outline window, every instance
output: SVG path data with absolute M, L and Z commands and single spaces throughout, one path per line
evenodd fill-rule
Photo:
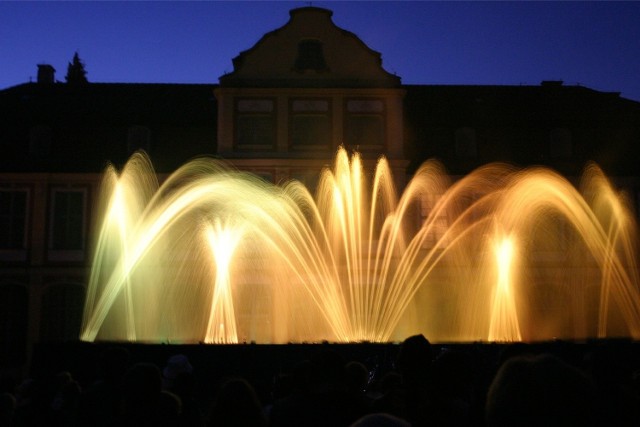
M 455 134 L 455 152 L 457 157 L 475 157 L 477 154 L 476 131 L 474 129 L 467 127 L 456 129 Z
M 561 158 L 566 159 L 572 157 L 572 136 L 570 130 L 566 128 L 555 128 L 550 131 L 550 154 L 551 158 Z
M 236 108 L 235 134 L 236 148 L 240 150 L 262 150 L 271 149 L 275 148 L 276 132 L 275 105 L 274 100 L 270 99 L 243 99 L 237 101 Z
M 324 56 L 322 43 L 318 40 L 301 40 L 298 45 L 298 51 L 294 66 L 294 69 L 299 72 L 303 72 L 307 70 L 313 70 L 319 72 L 328 70 Z
M 142 150 L 148 153 L 150 152 L 151 132 L 149 128 L 144 126 L 133 126 L 128 129 L 127 138 L 127 149 L 130 154 L 134 153 L 135 151 Z
M 344 124 L 345 128 L 344 133 L 344 141 L 348 148 L 355 149 L 363 152 L 368 151 L 380 151 L 384 149 L 385 133 L 385 110 L 384 101 L 377 99 L 367 99 L 363 100 L 348 100 L 346 107 L 346 115 Z
M 290 127 L 291 149 L 305 149 L 309 150 L 318 149 L 327 149 L 331 147 L 331 130 L 330 105 L 328 100 L 320 99 L 310 99 L 302 100 L 292 100 L 290 114 Z
M 79 261 L 83 259 L 83 253 L 85 245 L 86 189 L 67 189 L 59 188 L 52 191 L 52 210 L 49 240 L 50 257 L 54 260 Z
M 27 210 L 29 194 L 26 189 L 11 189 L 0 188 L 0 250 L 22 250 L 26 248 L 27 220 Z

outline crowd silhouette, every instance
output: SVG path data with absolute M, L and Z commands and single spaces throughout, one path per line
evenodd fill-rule
M 422 334 L 408 337 L 399 347 L 390 363 L 373 363 L 369 360 L 349 360 L 332 345 L 318 344 L 309 354 L 285 369 L 281 366 L 274 368 L 269 387 L 251 380 L 257 366 L 246 366 L 247 374 L 219 375 L 214 381 L 200 374 L 204 369 L 193 362 L 187 354 L 173 354 L 161 365 L 151 361 L 133 360 L 130 349 L 123 346 L 108 346 L 101 350 L 99 363 L 90 382 L 84 383 L 67 371 L 52 372 L 30 378 L 3 378 L 0 391 L 0 426 L 22 427 L 28 426 L 78 427 L 89 426 L 244 427 L 457 426 L 640 426 L 640 362 L 635 351 L 631 353 L 609 345 L 581 346 L 569 343 L 543 346 L 515 344 L 501 346 L 498 352 L 492 345 L 433 346 Z

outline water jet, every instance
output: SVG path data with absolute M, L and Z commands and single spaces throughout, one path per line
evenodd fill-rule
M 593 338 L 640 338 L 640 295 L 637 259 L 637 227 L 628 200 L 616 190 L 596 165 L 587 166 L 579 189 L 561 175 L 543 167 L 520 170 L 504 164 L 488 164 L 453 182 L 436 160 L 424 163 L 399 194 L 385 158 L 380 158 L 374 171 L 365 171 L 360 155 L 341 148 L 336 154 L 333 168 L 322 171 L 315 195 L 297 180 L 275 186 L 218 160 L 202 158 L 187 163 L 160 184 L 147 155 L 135 153 L 120 172 L 109 166 L 104 175 L 94 253 L 81 334 L 82 341 L 112 341 L 193 343 L 392 342 L 420 332 L 434 342 L 583 340 Z

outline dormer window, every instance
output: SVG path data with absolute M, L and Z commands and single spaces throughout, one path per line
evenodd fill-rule
M 297 55 L 294 66 L 294 69 L 299 72 L 303 72 L 309 70 L 320 72 L 328 70 L 324 57 L 322 43 L 318 40 L 303 40 L 299 42 Z

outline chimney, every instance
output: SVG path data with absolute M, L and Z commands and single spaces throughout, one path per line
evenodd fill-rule
M 37 64 L 38 68 L 37 81 L 40 84 L 53 84 L 55 81 L 55 68 L 48 64 Z

